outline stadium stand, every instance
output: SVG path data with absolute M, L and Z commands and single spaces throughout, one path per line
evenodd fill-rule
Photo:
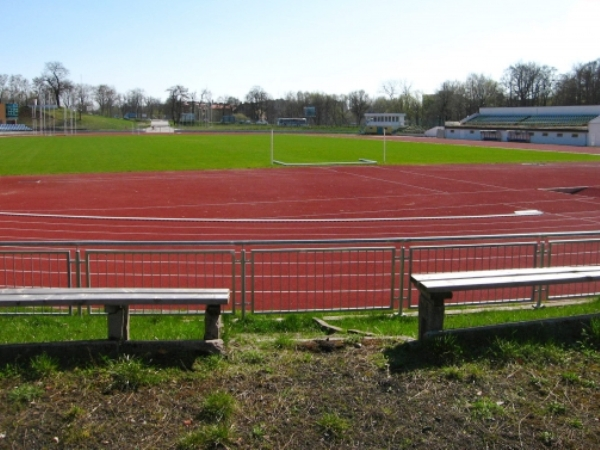
M 445 122 L 444 137 L 451 139 L 509 141 L 578 146 L 600 146 L 600 105 L 581 106 L 518 107 L 483 107 L 478 112 L 458 122 Z
M 29 127 L 23 124 L 0 124 L 0 133 L 5 132 L 28 132 L 33 130 Z

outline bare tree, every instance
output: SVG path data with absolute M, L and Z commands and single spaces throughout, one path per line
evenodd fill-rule
M 127 105 L 131 108 L 130 112 L 134 112 L 138 118 L 141 117 L 142 113 L 143 105 L 144 107 L 145 94 L 144 90 L 139 88 L 135 88 L 127 92 L 126 97 L 126 101 Z
M 65 68 L 63 64 L 59 62 L 47 62 L 45 68 L 40 78 L 42 82 L 46 84 L 50 89 L 56 102 L 57 107 L 61 107 L 61 97 L 64 91 L 69 89 L 72 85 L 71 81 L 67 78 L 69 74 L 69 70 Z
M 260 86 L 254 86 L 248 93 L 246 96 L 246 102 L 249 108 L 249 114 L 252 119 L 256 121 L 257 120 L 266 119 L 267 104 L 269 97 L 268 93 Z
M 170 108 L 171 113 L 171 117 L 174 122 L 179 123 L 180 118 L 183 111 L 183 106 L 185 102 L 189 99 L 189 89 L 181 85 L 176 85 L 167 89 L 169 96 L 167 102 Z
M 101 115 L 106 116 L 112 116 L 112 109 L 116 104 L 118 95 L 114 87 L 103 84 L 98 86 L 93 89 L 93 98 L 98 105 Z
M 80 122 L 82 118 L 82 113 L 88 109 L 92 102 L 93 87 L 89 85 L 80 83 L 75 86 L 76 105 L 79 114 L 79 118 Z
M 8 89 L 7 82 L 9 78 L 10 77 L 6 74 L 0 74 L 0 103 L 4 103 L 4 96 Z
M 520 62 L 506 69 L 503 81 L 508 93 L 510 106 L 546 106 L 551 98 L 553 90 L 556 69 L 548 66 L 541 66 L 533 62 L 525 63 Z
M 371 106 L 372 102 L 368 94 L 364 90 L 360 90 L 351 92 L 348 96 L 349 109 L 355 118 L 357 124 L 360 124 L 364 115 L 369 109 Z
M 21 75 L 11 75 L 8 82 L 8 87 L 7 91 L 8 95 L 12 102 L 20 104 L 25 104 L 31 92 L 31 86 L 30 82 L 26 78 Z
M 600 103 L 600 59 L 586 63 L 576 65 L 570 73 L 562 75 L 556 84 L 555 100 L 555 104 L 564 105 L 594 105 Z
M 468 75 L 465 85 L 465 92 L 468 104 L 467 107 L 467 115 L 474 114 L 482 107 L 486 107 L 501 106 L 503 101 L 503 94 L 500 85 L 492 79 L 480 74 L 473 74 Z
M 399 94 L 401 90 L 400 82 L 397 80 L 390 80 L 383 82 L 381 87 L 381 91 L 386 94 L 389 100 L 395 99 Z

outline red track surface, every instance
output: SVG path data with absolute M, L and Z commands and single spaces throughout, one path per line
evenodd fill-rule
M 600 230 L 600 162 L 537 165 L 352 166 L 184 172 L 0 177 L 0 240 L 236 240 L 259 239 L 318 239 L 514 233 Z M 552 188 L 586 186 L 586 190 L 576 194 L 547 191 Z M 539 210 L 544 214 L 535 216 L 513 216 L 514 211 Z M 598 149 L 558 147 L 564 151 L 593 151 Z

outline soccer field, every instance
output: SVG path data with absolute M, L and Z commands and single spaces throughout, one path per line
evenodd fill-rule
M 572 161 L 600 161 L 600 155 L 581 154 L 552 151 L 481 147 L 442 143 L 438 141 L 409 142 L 352 136 L 333 136 L 275 134 L 272 140 L 270 132 L 249 134 L 214 134 L 149 136 L 145 135 L 69 136 L 6 138 L 0 139 L 1 175 L 170 171 L 240 168 L 264 168 L 272 166 L 272 159 L 293 163 L 357 162 L 362 159 L 397 165 L 531 163 L 565 162 Z

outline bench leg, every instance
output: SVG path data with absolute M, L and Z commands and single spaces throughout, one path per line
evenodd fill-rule
M 222 326 L 221 315 L 220 316 L 221 310 L 220 305 L 207 305 L 205 313 L 205 329 L 204 340 L 213 340 L 220 339 Z
M 108 330 L 108 340 L 129 340 L 130 336 L 129 331 L 129 307 L 121 305 L 108 305 L 104 307 L 107 314 Z
M 449 298 L 452 298 L 452 293 L 448 292 L 433 294 L 421 291 L 419 297 L 418 315 L 419 319 L 419 329 L 418 336 L 419 340 L 423 339 L 426 333 L 433 331 L 439 331 L 443 330 L 444 315 L 445 311 L 444 301 Z

